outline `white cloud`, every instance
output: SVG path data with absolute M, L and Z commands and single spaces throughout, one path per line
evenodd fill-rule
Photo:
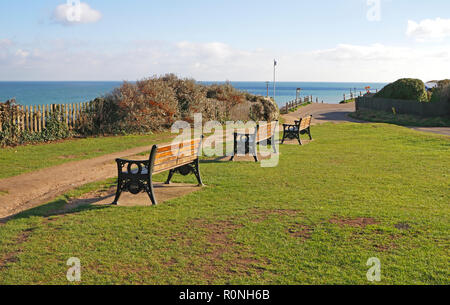
M 446 38 L 450 36 L 450 19 L 435 18 L 437 19 L 427 19 L 417 22 L 409 20 L 406 33 L 408 37 L 411 37 L 420 42 L 431 41 L 436 40 L 441 41 Z
M 69 3 L 58 5 L 55 9 L 53 13 L 52 19 L 56 22 L 65 25 L 85 24 L 98 22 L 102 18 L 102 14 L 98 11 L 91 8 L 88 4 L 81 2 L 76 1 L 72 1 L 75 5 L 70 5 Z
M 8 39 L 0 39 L 0 48 L 5 47 L 11 46 L 12 45 L 12 41 Z
M 450 67 L 450 45 L 428 46 L 411 48 L 407 47 L 388 46 L 380 44 L 366 45 L 340 44 L 333 48 L 318 50 L 280 53 L 262 49 L 248 50 L 239 49 L 221 42 L 197 43 L 187 41 L 176 43 L 157 41 L 142 41 L 130 43 L 116 42 L 96 44 L 74 43 L 68 40 L 44 41 L 32 46 L 9 41 L 8 46 L 0 47 L 0 80 L 134 80 L 153 75 L 172 72 L 182 77 L 192 77 L 199 80 L 234 80 L 265 81 L 273 79 L 273 57 L 278 59 L 277 78 L 281 81 L 391 81 L 403 77 L 416 77 L 424 80 L 449 78 Z
M 375 44 L 364 46 L 344 44 L 340 44 L 335 48 L 315 51 L 311 53 L 320 59 L 344 61 L 385 61 L 406 59 L 406 57 L 411 56 L 411 50 L 407 48 L 386 46 L 382 44 Z

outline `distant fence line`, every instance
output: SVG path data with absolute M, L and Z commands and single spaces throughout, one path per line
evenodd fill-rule
M 417 115 L 425 117 L 429 117 L 444 116 L 450 115 L 450 103 L 446 102 L 423 102 L 404 100 L 381 98 L 367 97 L 363 96 L 356 99 L 356 110 L 374 110 L 400 114 L 410 114 Z
M 41 105 L 33 106 L 27 106 L 17 105 L 15 113 L 13 115 L 12 124 L 16 125 L 19 131 L 41 132 L 45 128 L 47 119 L 57 112 L 60 121 L 66 123 L 70 130 L 76 128 L 77 120 L 82 112 L 89 110 L 93 105 L 89 102 L 80 102 L 82 103 L 62 104 Z M 0 117 L 0 132 L 2 129 L 2 122 Z
M 365 93 L 366 94 L 369 93 L 374 93 L 374 94 L 378 92 L 378 89 L 373 90 L 372 88 L 371 90 L 359 91 L 359 96 L 356 91 L 355 94 L 352 90 L 349 95 L 345 94 L 343 94 L 343 100 L 344 102 L 348 100 L 352 100 L 359 97 L 363 97 Z
M 313 96 L 311 95 L 312 96 L 307 96 L 302 99 L 302 98 L 297 99 L 299 100 L 293 100 L 286 103 L 285 106 L 281 107 L 280 110 L 281 113 L 285 114 L 294 109 L 295 109 L 303 104 L 310 102 L 314 102 Z M 319 103 L 319 99 L 320 98 L 316 97 L 316 103 Z M 320 102 L 323 103 L 323 100 Z

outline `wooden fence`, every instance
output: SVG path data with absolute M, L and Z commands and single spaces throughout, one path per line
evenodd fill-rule
M 310 102 L 314 102 L 313 96 L 312 95 L 310 96 L 306 96 L 302 101 L 302 97 L 297 100 L 293 100 L 289 102 L 286 103 L 280 110 L 280 112 L 285 114 L 303 104 Z M 319 103 L 319 98 L 316 97 L 315 101 L 317 102 L 315 103 Z M 321 102 L 323 103 L 323 99 Z
M 17 125 L 20 131 L 40 132 L 45 128 L 47 120 L 56 113 L 60 121 L 66 123 L 70 130 L 71 129 L 76 128 L 77 120 L 81 115 L 79 114 L 92 108 L 92 104 L 89 102 L 81 102 L 83 103 L 63 104 L 59 104 L 27 106 L 17 105 L 13 112 L 12 124 Z M 2 129 L 2 123 L 0 117 L 0 132 Z

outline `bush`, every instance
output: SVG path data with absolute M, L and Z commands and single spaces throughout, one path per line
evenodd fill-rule
M 228 83 L 220 85 L 216 84 L 209 86 L 198 84 L 194 79 L 180 79 L 171 73 L 161 77 L 153 77 L 139 81 L 135 84 L 125 82 L 122 86 L 116 89 L 110 94 L 92 101 L 93 105 L 90 110 L 82 114 L 77 125 L 77 132 L 84 135 L 98 135 L 149 132 L 158 131 L 169 128 L 177 120 L 184 120 L 192 124 L 195 113 L 202 113 L 204 121 L 215 120 L 221 122 L 232 120 L 262 120 L 269 121 L 277 119 L 279 115 L 279 111 L 276 105 L 271 101 L 261 97 L 238 91 Z
M 433 102 L 441 102 L 439 101 L 445 102 L 449 102 L 450 88 L 450 82 L 449 78 L 444 80 L 439 81 L 435 81 L 433 82 L 437 82 L 438 86 L 431 91 L 431 97 L 430 101 Z
M 417 79 L 410 79 L 406 78 L 404 79 L 400 79 L 395 82 L 390 84 L 386 86 L 379 92 L 374 97 L 387 98 L 406 100 L 412 100 L 422 102 L 427 102 L 429 101 L 427 93 L 424 84 L 421 80 Z

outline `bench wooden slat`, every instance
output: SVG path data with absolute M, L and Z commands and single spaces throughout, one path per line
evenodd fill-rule
M 160 171 L 165 171 L 177 166 L 178 161 L 177 159 L 156 165 L 154 165 L 153 170 L 153 172 Z
M 198 156 L 193 155 L 195 156 L 180 157 L 178 160 L 178 165 L 186 163 L 190 163 L 198 158 L 196 157 Z
M 171 151 L 173 150 L 176 151 L 178 147 L 177 145 L 173 145 L 169 144 L 170 145 L 166 145 L 164 146 L 158 147 L 157 152 L 157 154 L 160 153 Z
M 179 157 L 171 155 L 164 158 L 161 158 L 157 160 L 155 160 L 154 165 L 158 165 L 168 162 L 175 160 Z
M 188 156 L 192 155 L 197 154 L 197 149 L 194 147 L 188 147 L 180 149 L 179 154 L 178 152 L 178 156 Z
M 169 151 L 158 153 L 156 154 L 155 159 L 155 160 L 162 159 L 163 159 L 169 156 L 173 156 L 176 157 L 178 153 L 178 149 L 177 151 L 169 150 Z
M 304 117 L 306 118 L 302 118 L 300 124 L 300 130 L 302 130 L 310 127 L 311 121 L 311 117 Z

